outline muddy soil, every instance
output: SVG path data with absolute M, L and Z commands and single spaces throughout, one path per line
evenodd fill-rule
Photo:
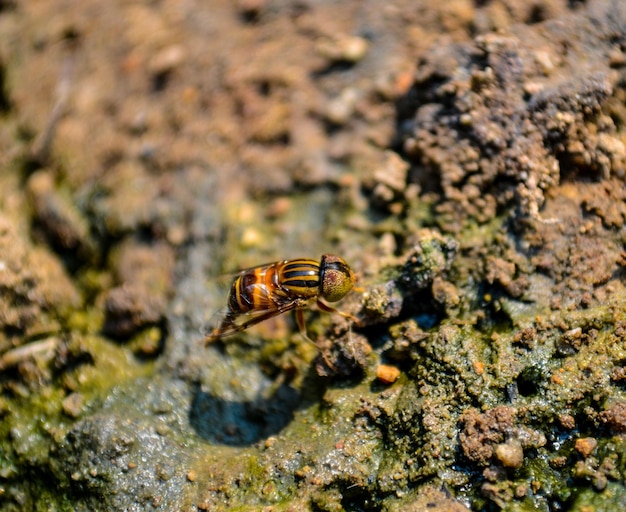
M 122 2 L 43 0 L 0 4 L 0 510 L 356 510 L 369 511 L 472 510 L 620 510 L 626 507 L 626 6 L 618 0 L 330 2 L 277 0 Z M 337 305 L 354 318 L 306 310 L 308 342 L 288 313 L 207 346 L 202 337 L 222 317 L 233 272 L 262 263 L 327 253 L 340 254 L 359 276 L 358 287 Z

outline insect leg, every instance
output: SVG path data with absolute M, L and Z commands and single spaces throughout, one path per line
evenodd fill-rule
M 314 343 L 309 337 L 307 332 L 306 325 L 302 308 L 297 308 L 295 312 L 296 320 L 299 330 L 302 336 L 307 340 Z
M 222 337 L 224 337 L 244 330 L 251 326 L 255 325 L 264 321 L 277 315 L 275 309 L 258 315 L 247 321 L 240 324 L 233 323 L 237 316 L 227 317 L 223 320 L 221 325 L 217 328 L 208 336 L 204 340 L 207 345 Z
M 319 300 L 317 300 L 317 306 L 323 311 L 330 313 L 335 313 L 340 315 L 345 318 L 349 319 L 358 326 L 359 322 L 358 318 L 349 313 L 344 312 L 327 305 Z
M 324 361 L 329 368 L 334 371 L 335 370 L 335 366 L 329 358 L 328 351 L 327 347 L 322 346 L 321 344 L 312 340 L 308 335 L 305 322 L 304 316 L 303 309 L 299 308 L 295 312 L 296 320 L 301 334 L 305 340 L 311 343 L 317 347 Z

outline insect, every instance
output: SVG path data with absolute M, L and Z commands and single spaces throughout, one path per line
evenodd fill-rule
M 229 293 L 227 307 L 219 325 L 205 337 L 205 345 L 213 342 L 220 338 L 239 332 L 275 316 L 294 309 L 300 333 L 308 340 L 303 312 L 314 300 L 322 311 L 338 313 L 357 322 L 352 315 L 337 310 L 321 301 L 333 303 L 338 301 L 348 294 L 355 284 L 357 279 L 353 271 L 341 257 L 330 254 L 323 254 L 320 261 L 305 258 L 281 261 L 250 268 L 240 272 L 232 284 Z

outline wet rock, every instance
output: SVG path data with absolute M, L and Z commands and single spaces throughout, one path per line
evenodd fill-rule
M 171 437 L 164 437 L 155 433 L 149 421 L 129 417 L 121 418 L 114 414 L 102 414 L 92 416 L 76 424 L 65 438 L 59 444 L 60 457 L 52 463 L 53 474 L 63 484 L 75 489 L 82 489 L 82 503 L 93 509 L 126 510 L 136 510 L 155 503 L 168 509 L 176 509 L 180 503 L 185 489 L 187 462 L 193 457 L 190 452 L 172 441 Z M 110 492 L 111 485 L 115 486 L 116 492 Z
M 289 508 L 411 510 L 454 508 L 453 492 L 472 508 L 559 507 L 621 509 L 624 444 L 611 434 L 620 412 L 611 404 L 623 387 L 624 345 L 619 325 L 623 315 L 623 118 L 623 2 L 507 2 L 385 3 L 366 9 L 354 2 L 152 2 L 131 5 L 89 1 L 77 2 L 69 17 L 55 2 L 34 2 L 19 10 L 10 2 L 2 27 L 7 31 L 5 112 L 0 123 L 0 162 L 9 163 L 14 150 L 44 126 L 59 75 L 72 68 L 70 100 L 56 131 L 52 164 L 69 188 L 69 205 L 85 200 L 92 230 L 110 245 L 137 235 L 149 247 L 157 240 L 168 240 L 181 253 L 175 307 L 164 306 L 170 328 L 167 356 L 138 370 L 151 376 L 126 385 L 137 393 L 125 402 L 123 389 L 106 387 L 125 379 L 131 346 L 121 347 L 91 335 L 92 312 L 77 311 L 69 336 L 97 346 L 87 372 L 71 371 L 75 358 L 51 363 L 63 371 L 61 393 L 49 386 L 41 397 L 16 384 L 2 396 L 2 423 L 18 425 L 0 447 L 8 462 L 2 470 L 2 504 L 19 511 L 68 503 L 86 510 Z M 363 326 L 354 327 L 357 345 L 350 346 L 345 323 L 334 324 L 327 358 L 352 379 L 349 383 L 317 379 L 288 337 L 279 335 L 283 365 L 264 355 L 266 331 L 248 332 L 218 349 L 195 344 L 200 322 L 217 305 L 206 279 L 234 259 L 272 260 L 281 250 L 334 245 L 365 269 L 363 285 L 374 290 L 362 303 Z M 133 249 L 123 257 L 113 256 L 94 290 L 125 286 L 142 288 L 125 309 L 135 315 L 149 295 L 167 299 L 165 272 Z M 28 260 L 2 308 L 35 307 L 24 317 L 25 333 L 9 321 L 3 331 L 13 344 L 41 335 L 34 322 L 57 314 L 56 302 L 39 291 L 38 261 Z M 542 442 L 542 434 L 559 440 L 563 429 L 599 425 L 598 445 L 616 459 L 588 457 L 573 473 L 571 450 Z M 176 376 L 182 390 L 197 389 L 197 402 L 139 404 L 159 376 Z M 450 265 L 441 247 L 420 247 L 416 231 L 425 225 L 453 235 L 459 246 Z M 381 391 L 370 382 L 379 354 L 402 365 L 404 380 Z M 54 397 L 69 391 L 85 395 L 95 417 L 76 422 Z M 367 52 L 336 51 L 342 34 L 357 34 L 367 42 Z M 41 378 L 40 359 L 8 369 L 31 379 Z M 154 354 L 157 325 L 132 337 L 147 342 L 141 353 Z M 492 409 L 503 403 L 517 411 L 513 428 Z M 294 203 L 264 217 L 266 206 L 279 194 Z M 15 211 L 24 187 L 11 194 L 2 186 L 2 203 Z M 518 299 L 490 301 L 484 287 L 501 288 Z M 476 442 L 465 458 L 458 444 L 460 428 Z M 406 151 L 398 161 L 385 164 L 382 151 L 391 147 Z M 517 446 L 510 450 L 513 439 L 528 453 L 521 470 L 515 473 Z M 487 256 L 506 263 L 487 280 Z M 58 51 L 64 37 L 79 51 L 67 58 Z M 324 55 L 315 54 L 315 43 L 330 39 L 334 48 Z M 252 201 L 261 200 L 245 222 L 237 212 Z M 383 170 L 374 201 L 371 169 Z M 493 452 L 482 475 L 481 446 Z M 176 460 L 196 456 L 201 462 L 193 468 Z M 361 415 L 352 412 L 362 399 L 370 404 Z M 458 416 L 471 405 L 476 422 Z M 493 27 L 509 29 L 468 40 Z M 92 401 L 90 375 L 99 382 Z M 514 281 L 527 275 L 529 288 Z

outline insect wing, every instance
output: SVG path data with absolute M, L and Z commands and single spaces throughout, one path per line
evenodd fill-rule
M 225 308 L 214 315 L 214 320 L 203 331 L 205 338 L 205 343 L 210 343 L 220 338 L 228 336 L 244 330 L 252 326 L 296 308 L 300 303 L 296 300 L 292 300 L 268 309 L 262 310 L 257 310 L 233 316 L 229 314 L 229 309 Z
M 280 262 L 271 262 L 246 268 L 229 273 L 224 274 L 227 277 L 231 277 L 233 280 L 242 275 L 250 273 L 256 273 L 260 271 L 264 272 L 268 268 L 275 265 Z
M 211 341 L 210 338 L 215 338 L 234 333 L 235 331 L 226 332 L 218 335 L 218 331 L 226 331 L 226 325 L 228 325 L 229 309 L 228 307 L 223 307 L 213 314 L 208 322 L 202 327 L 201 331 L 205 339 Z
M 234 272 L 222 274 L 210 280 L 215 284 L 214 288 L 219 290 L 223 297 L 220 299 L 223 304 L 229 301 L 233 286 L 237 282 L 239 278 L 249 274 L 255 275 L 260 271 L 264 272 L 271 264 L 264 264 Z M 232 316 L 229 306 L 225 306 L 216 311 L 212 316 L 208 323 L 204 326 L 202 330 L 205 335 L 209 336 L 228 316 Z M 263 303 L 269 302 L 269 291 L 266 287 L 260 288 L 261 284 L 251 284 L 246 286 L 244 295 L 248 295 L 256 290 L 259 298 Z
M 231 284 L 235 282 L 237 278 L 238 278 L 244 275 L 253 273 L 255 274 L 260 272 L 264 273 L 269 267 L 274 265 L 278 262 L 272 262 L 238 270 L 230 272 L 221 273 L 218 275 L 213 277 L 212 280 L 219 282 L 220 288 L 229 288 Z

